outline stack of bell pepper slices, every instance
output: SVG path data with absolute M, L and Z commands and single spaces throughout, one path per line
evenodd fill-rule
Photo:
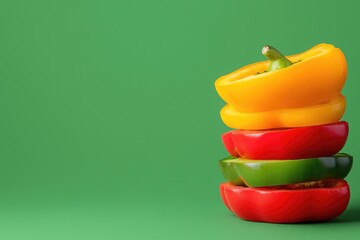
M 220 168 L 227 181 L 219 186 L 222 199 L 227 208 L 237 216 L 245 220 L 278 223 L 287 223 L 323 221 L 337 217 L 346 209 L 350 198 L 350 189 L 345 179 L 352 166 L 352 156 L 339 152 L 345 144 L 349 130 L 347 122 L 340 120 L 345 110 L 345 98 L 341 93 L 347 74 L 346 59 L 340 49 L 328 44 L 320 44 L 300 54 L 285 57 L 273 47 L 265 46 L 261 52 L 270 60 L 245 66 L 216 80 L 215 85 L 217 92 L 227 105 L 219 112 L 223 121 L 228 127 L 236 129 L 222 134 L 223 143 L 230 156 L 220 161 Z

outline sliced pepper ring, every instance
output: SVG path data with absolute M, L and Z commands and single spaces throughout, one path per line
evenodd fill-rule
M 330 179 L 322 181 L 310 187 L 288 187 L 286 186 L 274 188 L 270 187 L 256 188 L 252 188 L 232 185 L 228 183 L 224 183 L 220 185 L 220 193 L 225 206 L 237 216 L 242 219 L 250 221 L 281 223 L 316 222 L 329 220 L 335 218 L 345 211 L 350 199 L 350 190 L 346 181 L 341 179 L 337 180 Z
M 249 160 L 229 157 L 219 161 L 220 168 L 226 180 L 230 183 L 234 185 L 254 187 L 271 186 L 293 184 L 297 183 L 327 179 L 344 179 L 351 170 L 353 159 L 351 155 L 340 153 L 330 157 L 324 157 L 304 159 L 294 160 Z
M 264 72 L 269 67 L 269 61 L 260 62 L 248 65 L 237 70 L 216 80 L 215 85 L 217 92 L 224 101 L 239 111 L 244 112 L 249 112 L 268 111 L 278 109 L 282 109 L 303 107 L 321 104 L 329 101 L 335 97 L 340 93 L 345 81 L 347 74 L 347 65 L 345 57 L 341 50 L 329 44 L 320 44 L 305 52 L 287 57 L 293 64 L 283 69 L 268 72 Z
M 309 126 L 320 125 L 332 123 L 339 121 L 345 112 L 346 102 L 344 95 L 338 95 L 329 102 L 319 105 L 297 108 L 284 109 L 261 112 L 240 112 L 230 105 L 226 105 L 220 110 L 220 115 L 224 124 L 231 128 L 238 129 L 256 130 L 280 128 L 287 128 Z
M 293 128 L 257 131 L 241 130 L 232 130 L 222 135 L 223 144 L 228 151 L 232 156 L 255 160 L 256 159 L 278 159 L 301 159 L 306 158 L 331 156 L 337 153 L 342 149 L 346 142 L 349 130 L 347 122 L 342 121 L 334 123 L 323 125 Z

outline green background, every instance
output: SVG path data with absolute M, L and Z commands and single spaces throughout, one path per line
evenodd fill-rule
M 360 153 L 358 142 L 360 132 L 359 91 L 360 16 L 358 12 L 360 6 L 357 1 L 191 1 L 74 0 L 50 1 L 2 0 L 0 4 L 0 234 L 2 239 L 235 239 L 261 238 L 274 239 L 308 239 L 317 238 L 338 239 L 345 234 L 347 239 L 355 239 L 360 233 L 360 191 L 357 187 L 360 181 L 359 166 L 357 157 Z M 322 42 L 331 43 L 341 48 L 347 57 L 349 70 L 347 82 L 343 90 L 348 102 L 344 119 L 349 122 L 351 130 L 344 152 L 354 155 L 354 167 L 347 179 L 351 186 L 352 196 L 348 210 L 335 221 L 317 224 L 280 225 L 248 222 L 236 218 L 223 206 L 218 193 L 218 184 L 223 181 L 217 161 L 227 155 L 219 136 L 228 129 L 219 118 L 219 111 L 224 104 L 214 89 L 214 82 L 218 77 L 249 63 L 262 60 L 261 46 L 270 44 L 282 50 L 283 54 L 296 54 Z

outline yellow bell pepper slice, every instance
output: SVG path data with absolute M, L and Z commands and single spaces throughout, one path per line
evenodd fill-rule
M 307 51 L 300 54 L 287 57 L 293 64 L 282 69 L 266 72 L 269 66 L 269 61 L 255 63 L 241 68 L 216 80 L 215 85 L 217 92 L 224 101 L 240 112 L 261 112 L 279 109 L 299 108 L 309 106 L 323 104 L 330 101 L 340 94 L 346 79 L 347 71 L 347 65 L 345 57 L 341 50 L 329 44 L 320 44 Z
M 328 103 L 306 107 L 275 110 L 262 112 L 240 112 L 228 104 L 220 111 L 221 118 L 226 125 L 231 128 L 237 129 L 260 130 L 264 129 L 285 128 L 319 125 L 327 124 L 339 121 L 345 112 L 346 102 L 344 95 L 338 95 Z

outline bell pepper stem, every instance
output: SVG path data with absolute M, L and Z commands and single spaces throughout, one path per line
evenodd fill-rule
M 270 60 L 268 71 L 272 71 L 285 68 L 293 64 L 290 60 L 289 60 L 277 50 L 274 48 L 268 45 L 267 45 L 262 48 L 262 54 Z

